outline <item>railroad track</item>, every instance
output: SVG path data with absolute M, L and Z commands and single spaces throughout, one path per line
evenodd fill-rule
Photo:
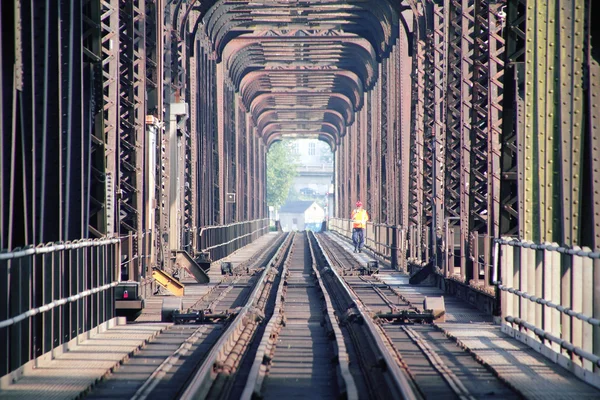
M 107 398 L 116 399 L 133 399 L 140 400 L 150 398 L 172 399 L 179 398 L 202 363 L 208 356 L 230 326 L 237 318 L 240 311 L 248 302 L 257 286 L 261 286 L 270 264 L 277 262 L 285 245 L 286 235 L 282 235 L 269 246 L 234 269 L 235 275 L 227 275 L 193 306 L 175 315 L 175 320 L 181 323 L 170 326 L 131 358 L 109 377 L 97 385 L 87 397 L 93 399 Z
M 300 397 L 359 399 L 416 398 L 414 387 L 389 355 L 389 350 L 380 338 L 379 328 L 365 317 L 341 279 L 323 260 L 323 253 L 314 235 L 303 233 L 293 235 L 277 263 L 273 263 L 266 273 L 267 279 L 263 290 L 254 292 L 248 304 L 232 324 L 215 345 L 182 395 L 183 399 L 201 398 L 212 399 Z
M 424 398 L 444 398 L 477 399 L 492 397 L 501 398 L 521 398 L 520 394 L 516 393 L 501 381 L 491 372 L 449 338 L 434 324 L 421 305 L 412 304 L 394 288 L 378 280 L 376 276 L 348 274 L 348 271 L 357 270 L 355 258 L 349 259 L 350 254 L 338 243 L 325 235 L 319 235 L 320 241 L 333 268 L 344 274 L 343 279 L 365 310 L 380 327 L 390 350 L 400 366 L 404 369 Z
M 354 380 L 349 371 L 343 339 L 332 312 L 331 301 L 320 280 L 320 275 L 316 269 L 311 247 L 306 235 L 296 235 L 293 250 L 281 273 L 284 277 L 279 286 L 276 298 L 275 309 L 260 340 L 259 347 L 249 371 L 241 396 L 233 392 L 230 398 L 250 399 L 254 396 L 266 399 L 275 399 L 305 396 L 308 387 L 312 396 L 321 399 L 333 399 L 343 397 L 351 399 L 357 398 L 358 394 Z
M 405 300 L 391 287 L 368 275 L 351 255 L 325 236 L 316 237 L 313 233 L 286 234 L 269 250 L 237 269 L 234 275 L 226 277 L 190 309 L 174 315 L 175 320 L 184 323 L 171 327 L 114 374 L 124 373 L 122 379 L 109 379 L 91 394 L 99 398 L 108 393 L 114 398 L 176 398 L 237 399 L 303 397 L 310 389 L 310 397 L 320 398 L 375 399 L 400 398 L 484 398 L 492 395 L 509 398 L 514 395 L 471 357 L 449 340 L 431 324 L 406 324 L 406 316 L 423 318 L 424 313 Z M 142 371 L 148 378 L 133 385 L 126 385 L 128 375 Z

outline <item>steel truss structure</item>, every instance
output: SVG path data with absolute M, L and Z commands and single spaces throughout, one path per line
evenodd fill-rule
M 265 176 L 267 144 L 260 136 L 231 86 L 226 87 L 223 75 L 219 75 L 217 58 L 202 20 L 211 2 L 152 0 L 62 0 L 57 2 L 24 0 L 10 0 L 1 3 L 0 130 L 0 248 L 6 250 L 0 261 L 0 279 L 4 288 L 0 301 L 0 337 L 9 356 L 0 366 L 0 377 L 114 316 L 114 287 L 120 279 L 141 281 L 144 294 L 152 293 L 151 268 L 170 269 L 174 250 L 184 250 L 196 257 L 208 245 L 210 255 L 223 257 L 266 231 Z M 74 295 L 78 299 L 13 323 L 11 318 Z M 51 243 L 66 243 L 66 247 L 49 244 L 44 256 L 18 252 Z M 217 103 L 223 92 L 227 97 L 226 114 Z M 239 194 L 234 203 L 228 202 L 228 194 Z M 216 236 L 207 227 L 221 226 Z
M 112 319 L 112 285 L 119 280 L 137 280 L 151 293 L 151 268 L 172 269 L 173 251 L 185 250 L 194 257 L 205 251 L 220 258 L 266 231 L 266 152 L 271 144 L 286 137 L 311 137 L 326 141 L 335 153 L 335 217 L 347 219 L 357 199 L 362 200 L 380 232 L 391 233 L 395 246 L 378 245 L 416 267 L 433 262 L 447 278 L 489 293 L 492 239 L 507 236 L 538 243 L 555 242 L 562 246 L 600 249 L 600 104 L 599 33 L 592 20 L 592 0 L 323 0 L 318 2 L 286 0 L 256 2 L 247 0 L 7 0 L 0 2 L 0 250 L 0 284 L 23 286 L 5 295 L 0 291 L 0 322 L 86 290 L 95 291 L 74 303 L 0 328 L 0 341 L 13 349 L 8 363 L 0 365 L 0 375 L 14 370 L 35 357 L 73 338 L 80 330 Z M 81 241 L 92 250 L 48 247 L 52 257 L 24 256 L 18 249 Z M 68 319 L 69 307 L 76 307 L 78 319 Z M 17 278 L 12 269 L 16 264 L 25 266 Z M 18 339 L 25 331 L 38 336 Z
M 342 138 L 337 154 L 338 217 L 347 217 L 356 198 L 365 198 L 375 222 L 396 225 L 406 231 L 408 258 L 417 265 L 433 261 L 445 268 L 447 275 L 465 283 L 488 286 L 483 266 L 491 263 L 491 238 L 507 235 L 537 242 L 552 241 L 571 246 L 579 245 L 598 246 L 598 204 L 591 186 L 597 179 L 597 170 L 596 123 L 597 106 L 592 99 L 598 85 L 592 81 L 597 63 L 593 27 L 585 25 L 592 9 L 590 1 L 573 1 L 559 8 L 557 2 L 540 5 L 534 1 L 442 0 L 401 2 L 391 38 L 395 43 L 378 63 L 379 78 L 365 95 L 364 110 L 357 110 L 347 135 Z M 526 11 L 529 6 L 538 9 L 534 15 Z M 583 210 L 594 218 L 582 218 Z M 390 112 L 392 101 L 398 112 Z M 390 68 L 396 61 L 400 68 Z

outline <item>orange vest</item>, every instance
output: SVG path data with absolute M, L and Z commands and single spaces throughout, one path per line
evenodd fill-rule
M 353 228 L 366 228 L 366 223 L 369 219 L 367 212 L 363 209 L 356 209 L 352 211 Z

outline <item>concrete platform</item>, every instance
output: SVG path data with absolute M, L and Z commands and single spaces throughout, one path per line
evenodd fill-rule
M 169 326 L 169 324 L 136 324 L 126 325 L 125 318 L 116 318 L 84 335 L 87 339 L 74 340 L 69 343 L 66 350 L 49 360 L 38 359 L 35 365 L 25 369 L 24 374 L 16 381 L 0 388 L 0 398 L 4 400 L 9 399 L 71 399 L 78 398 L 89 392 L 94 385 L 138 351 L 158 334 Z
M 182 299 L 182 306 L 184 310 L 192 307 L 215 286 L 219 285 L 223 279 L 221 272 L 221 263 L 227 261 L 232 263 L 234 267 L 239 264 L 247 260 L 263 250 L 267 246 L 277 237 L 278 232 L 269 232 L 250 244 L 239 249 L 227 257 L 216 261 L 212 262 L 208 274 L 211 281 L 207 284 L 199 284 L 193 278 L 184 276 L 181 281 L 185 286 L 185 293 Z M 168 294 L 163 295 L 154 295 L 145 300 L 145 307 L 140 315 L 134 320 L 137 322 L 160 322 L 163 300 L 168 297 L 175 297 Z
M 435 324 L 445 335 L 453 340 L 507 384 L 529 399 L 600 399 L 600 390 L 584 382 L 558 364 L 553 362 L 524 343 L 502 332 L 500 325 L 494 324 L 492 316 L 484 313 L 463 301 L 447 294 L 437 287 L 416 285 L 409 285 L 409 275 L 383 267 L 375 277 L 394 288 L 414 306 L 422 308 L 424 297 L 429 296 L 444 296 L 446 311 L 446 322 Z M 354 251 L 350 241 L 336 234 L 327 233 L 351 253 Z M 353 253 L 357 261 L 364 262 L 375 259 L 367 252 Z

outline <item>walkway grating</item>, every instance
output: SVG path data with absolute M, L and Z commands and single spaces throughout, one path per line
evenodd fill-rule
M 90 337 L 78 344 L 74 344 L 68 351 L 49 361 L 43 361 L 34 369 L 27 372 L 17 381 L 0 390 L 0 398 L 4 400 L 23 399 L 71 399 L 80 397 L 89 391 L 96 383 L 116 369 L 126 360 L 141 349 L 149 341 L 166 328 L 170 324 L 137 324 L 125 325 L 123 320 L 122 325 L 118 325 L 98 333 L 91 333 Z

